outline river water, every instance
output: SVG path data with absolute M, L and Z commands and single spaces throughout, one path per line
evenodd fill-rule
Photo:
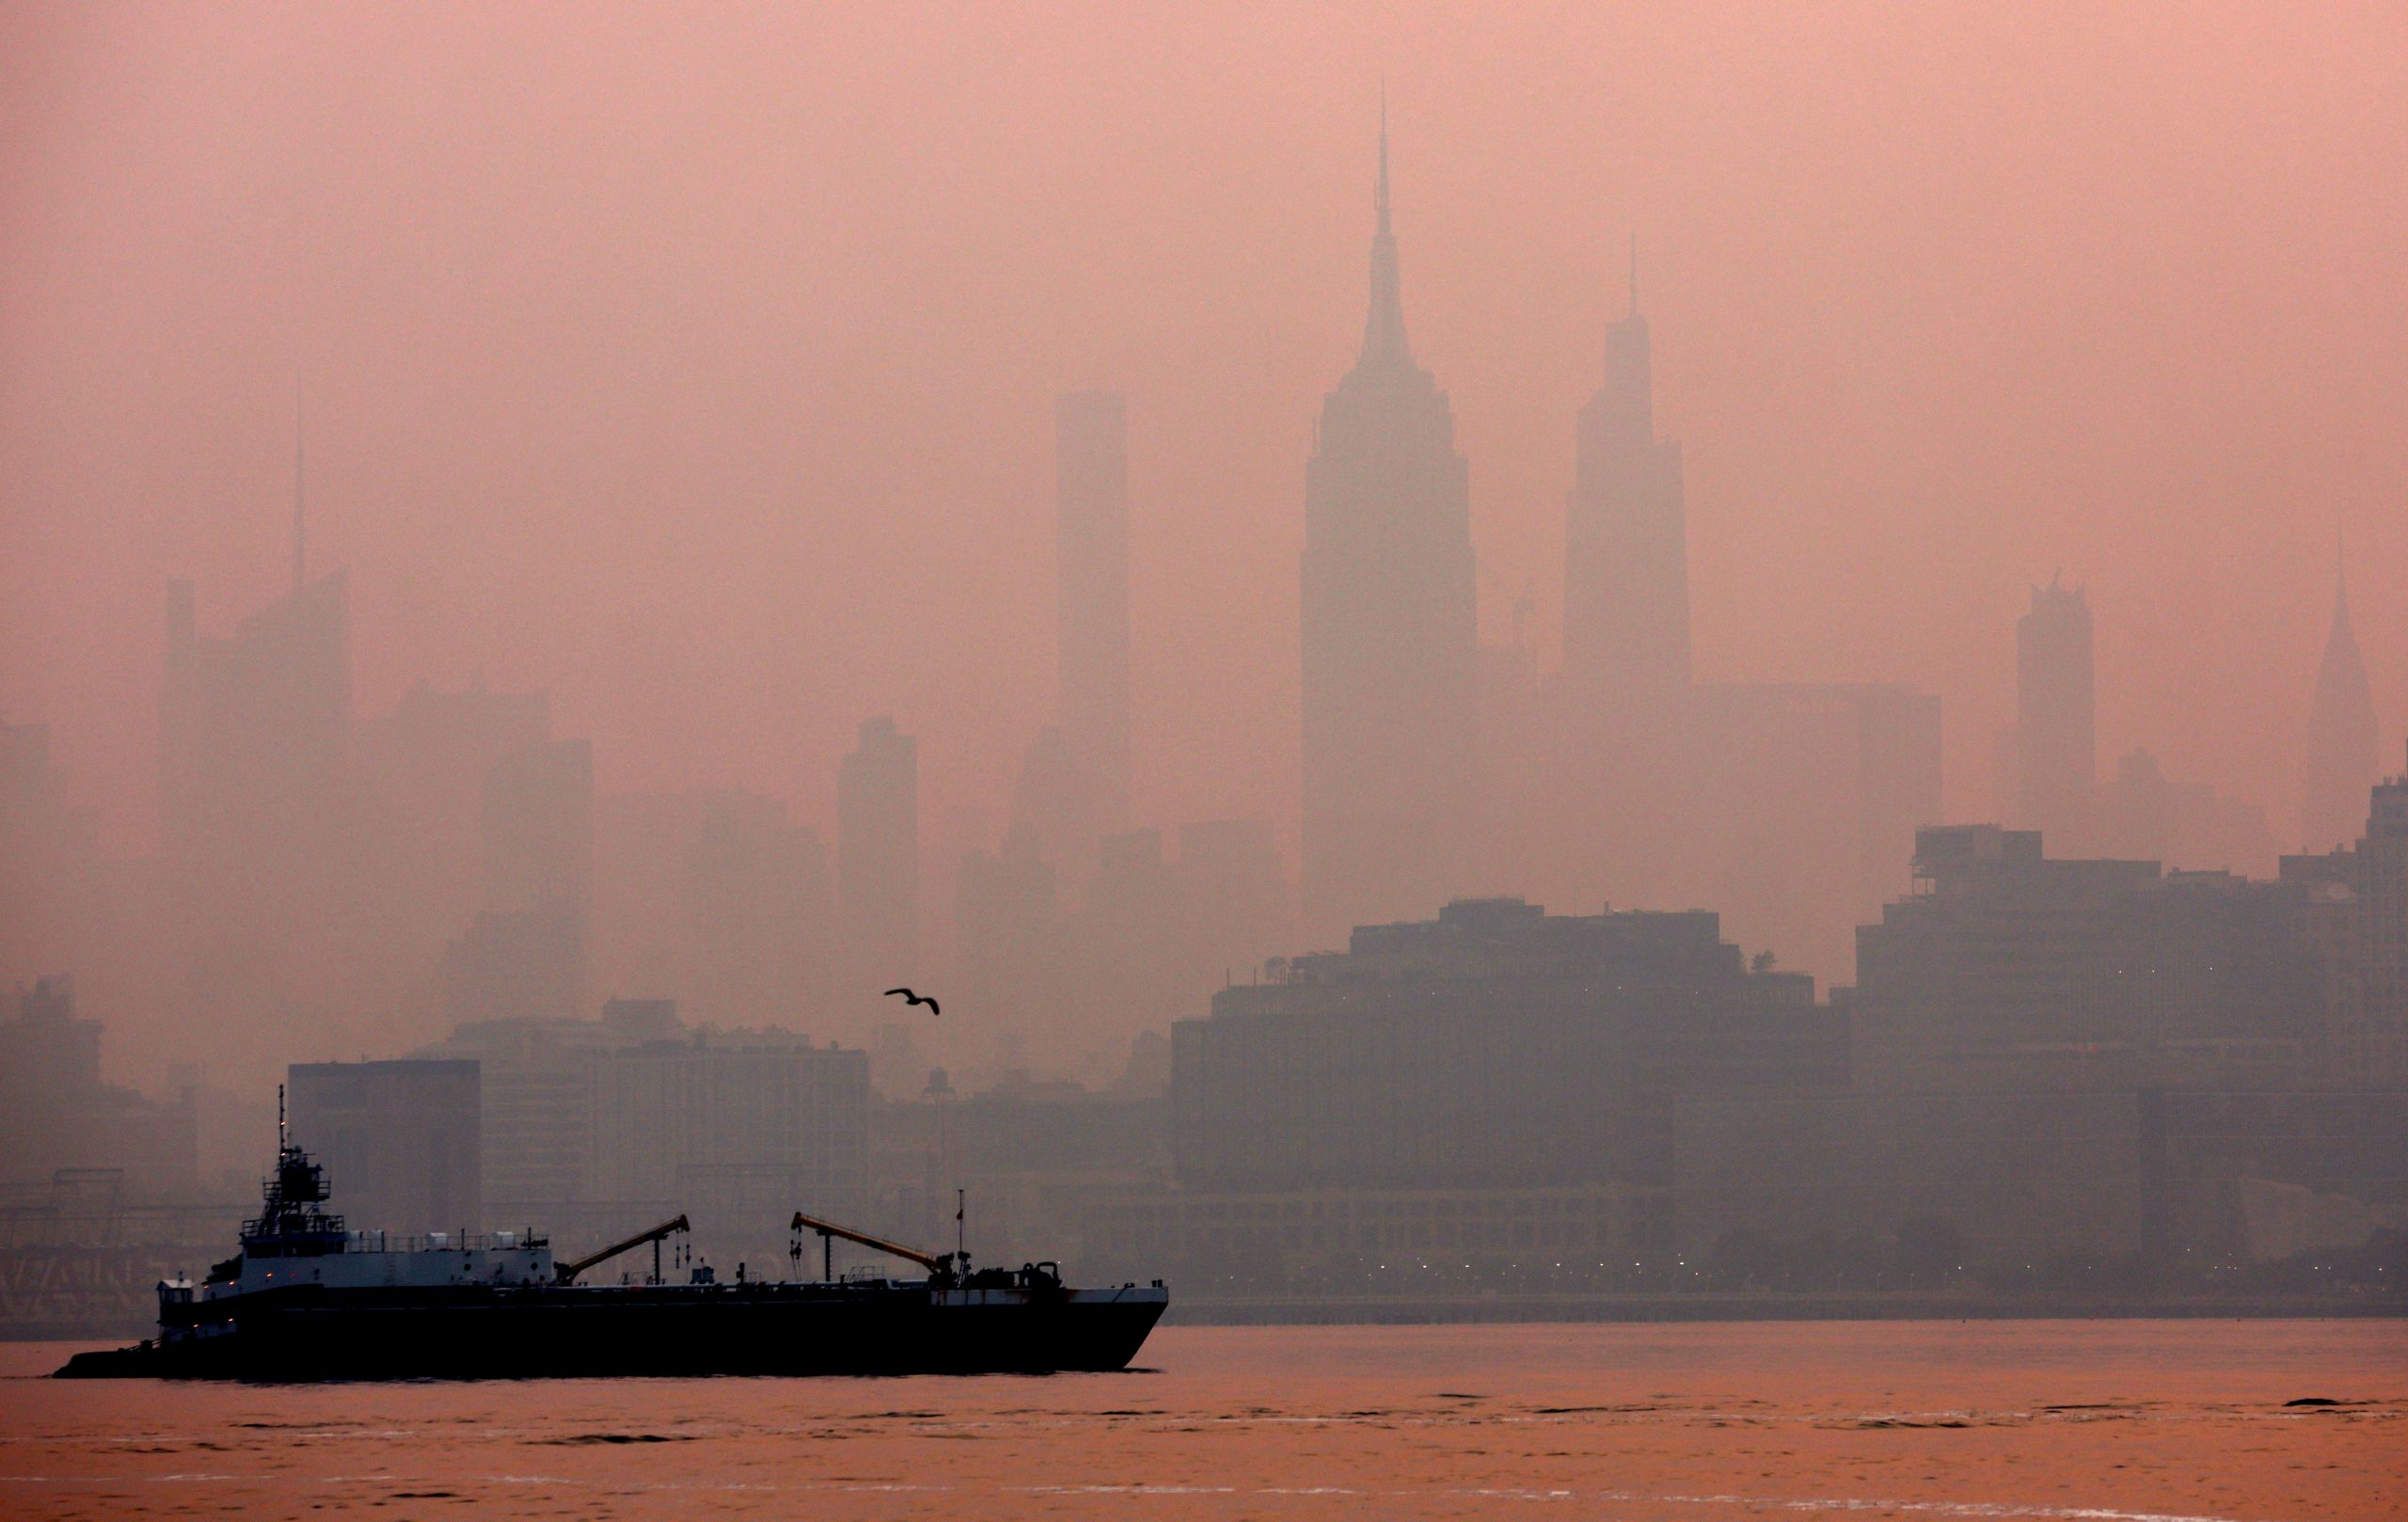
M 2408 1322 L 2242 1321 L 1162 1329 L 1129 1374 L 967 1379 L 435 1383 L 305 1387 L 42 1381 L 69 1347 L 0 1345 L 0 1517 L 247 1516 L 690 1518 L 1084 1517 L 1797 1519 L 1839 1513 L 1934 1521 L 2011 1518 L 2106 1522 L 2408 1517 Z

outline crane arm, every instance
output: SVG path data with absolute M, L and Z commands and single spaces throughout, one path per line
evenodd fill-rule
M 824 1234 L 839 1237 L 861 1245 L 919 1264 L 933 1274 L 946 1272 L 947 1266 L 944 1260 L 908 1247 L 832 1223 L 797 1211 L 790 1229 L 799 1231 L 808 1229 Z
M 682 1214 L 591 1254 L 556 1266 L 556 1282 L 562 1285 L 571 1284 L 584 1271 L 629 1250 L 689 1229 L 687 1217 Z

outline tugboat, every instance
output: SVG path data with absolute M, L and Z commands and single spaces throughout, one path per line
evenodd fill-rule
M 330 1197 L 325 1169 L 290 1138 L 279 1117 L 279 1155 L 258 1217 L 244 1223 L 237 1255 L 214 1265 L 198 1286 L 182 1276 L 160 1282 L 160 1334 L 134 1347 L 76 1354 L 55 1377 L 221 1378 L 286 1381 L 387 1379 L 1118 1371 L 1131 1363 L 1169 1302 L 1164 1284 L 1069 1289 L 1052 1261 L 974 1270 L 965 1251 L 932 1256 L 798 1212 L 790 1253 L 799 1272 L 805 1231 L 822 1239 L 823 1278 L 718 1283 L 709 1266 L 695 1266 L 683 1285 L 661 1280 L 660 1244 L 689 1229 L 683 1214 L 575 1260 L 556 1261 L 547 1239 L 529 1232 L 402 1238 L 351 1229 L 325 1208 Z M 926 1269 L 924 1280 L 833 1276 L 832 1242 L 839 1237 Z M 649 1244 L 655 1270 L 642 1284 L 580 1285 L 580 1274 Z

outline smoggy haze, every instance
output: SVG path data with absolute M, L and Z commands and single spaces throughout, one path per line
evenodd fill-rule
M 2408 12 L 2383 7 L 1736 8 L 1639 16 L 1583 7 L 1146 15 L 1141 8 L 1014 9 L 103 8 L 18 4 L 0 27 L 0 717 L 52 724 L 55 753 L 116 851 L 150 848 L 165 582 L 195 578 L 203 631 L 222 631 L 286 589 L 295 373 L 307 392 L 311 569 L 351 568 L 357 712 L 381 713 L 415 681 L 551 690 L 557 734 L 593 737 L 601 790 L 740 784 L 829 830 L 835 762 L 863 715 L 891 711 L 921 738 L 923 839 L 954 855 L 964 808 L 999 832 L 1028 738 L 1053 706 L 1053 398 L 1085 385 L 1126 391 L 1131 452 L 1135 806 L 1140 819 L 1273 816 L 1292 865 L 1297 803 L 1297 556 L 1314 417 L 1359 344 L 1378 80 L 1389 89 L 1402 289 L 1417 357 L 1450 392 L 1469 472 L 1484 637 L 1506 638 L 1509 587 L 1536 579 L 1542 637 L 1556 642 L 1574 435 L 1639 231 L 1661 430 L 1685 446 L 1699 676 L 1905 680 L 1945 698 L 1949 814 L 1986 817 L 2025 584 L 2062 567 L 2097 609 L 2101 767 L 2144 743 L 2176 774 L 2264 804 L 2279 841 L 2294 840 L 2305 718 L 2328 616 L 2338 523 L 2389 763 L 2408 707 Z

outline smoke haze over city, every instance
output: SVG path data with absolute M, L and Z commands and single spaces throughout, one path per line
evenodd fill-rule
M 583 1248 L 690 1209 L 713 1251 L 772 1253 L 792 1207 L 935 1241 L 976 1190 L 1006 1249 L 1255 1296 L 1691 1293 L 1666 1263 L 1731 1293 L 2162 1294 L 2342 1292 L 2408 1232 L 2408 11 L 2397 7 L 2123 6 L 77 6 L 0 8 L 0 1328 L 11 1251 L 66 1250 L 95 1176 L 148 1212 L 144 1251 L 184 1252 L 243 1197 L 278 1082 L 359 1229 L 550 1229 Z M 1405 1283 L 1404 1248 L 1465 1250 L 1457 1280 Z
M 1698 671 L 1716 679 L 1900 679 L 1945 697 L 1951 813 L 1984 815 L 2023 586 L 2061 569 L 2100 606 L 2101 740 L 2263 804 L 2287 837 L 2338 528 L 2366 593 L 2354 610 L 2390 738 L 2408 690 L 2402 495 L 2403 22 L 2386 8 L 2075 7 L 1898 16 L 1883 8 L 1778 8 L 1238 10 L 829 8 L 240 7 L 201 10 L 11 7 L 0 187 L 7 378 L 0 430 L 7 538 L 0 704 L 43 722 L 115 851 L 151 842 L 160 586 L 194 578 L 204 626 L 230 624 L 284 589 L 295 384 L 308 412 L 311 564 L 351 570 L 358 707 L 379 712 L 416 681 L 550 690 L 562 732 L 593 736 L 601 790 L 740 784 L 826 823 L 832 769 L 861 714 L 894 711 L 924 738 L 927 817 L 1002 813 L 1028 736 L 1051 706 L 1051 397 L 1107 385 L 1129 398 L 1135 801 L 1144 818 L 1268 816 L 1295 830 L 1298 484 L 1318 402 L 1348 362 L 1360 319 L 1377 88 L 1388 85 L 1404 296 L 1418 355 L 1451 397 L 1468 462 L 1485 638 L 1505 639 L 1512 590 L 1536 584 L 1538 639 L 1560 639 L 1562 515 L 1577 406 L 1595 385 L 1636 231 L 1664 430 L 1686 449 Z
M 506 862 L 463 791 L 451 866 L 483 874 L 410 948 L 333 911 L 323 954 L 345 972 L 247 1007 L 238 1063 L 413 1045 L 443 1032 L 430 977 L 469 912 L 536 912 L 547 893 L 605 901 L 635 801 L 740 790 L 801 880 L 832 873 L 826 962 L 856 1005 L 803 1023 L 860 1044 L 888 976 L 848 930 L 878 893 L 916 900 L 885 967 L 973 984 L 959 906 L 1011 901 L 1037 839 L 1070 913 L 1101 834 L 1235 820 L 1267 827 L 1296 917 L 1189 956 L 1232 975 L 1473 894 L 1520 894 L 1557 909 L 1710 908 L 1748 953 L 1849 984 L 1852 929 L 1907 886 L 1912 825 L 2082 816 L 2092 785 L 2174 785 L 2205 824 L 2140 831 L 2172 864 L 2272 874 L 2275 851 L 2344 844 L 2408 709 L 2408 449 L 2400 427 L 2408 24 L 2383 8 L 1424 9 L 552 8 L 25 8 L 0 38 L 0 719 L 46 728 L 46 773 L 111 864 L 172 858 L 175 619 L 203 645 L 336 572 L 354 759 L 415 691 L 546 694 L 531 737 L 573 743 L 560 827 Z M 1374 836 L 1425 808 L 1451 839 L 1408 873 L 1368 854 L 1316 886 L 1311 628 L 1353 572 L 1314 592 L 1307 524 L 1364 466 L 1321 407 L 1375 342 L 1382 266 L 1395 277 L 1398 364 L 1428 373 L 1463 472 L 1442 578 L 1529 706 L 1494 702 L 1491 664 L 1326 744 L 1333 802 Z M 1633 461 L 1669 452 L 1679 686 L 1706 693 L 1710 736 L 1590 779 L 1568 762 L 1595 737 L 1530 717 L 1579 682 L 1579 418 L 1600 385 L 1639 399 Z M 1085 763 L 1056 638 L 1069 392 L 1117 391 L 1127 473 L 1125 623 L 1117 796 L 1072 826 L 1016 828 Z M 1760 795 L 1792 704 L 1889 704 L 1913 765 L 1830 916 L 1803 926 L 1809 880 L 1754 897 L 1729 798 Z M 2050 584 L 2080 589 L 2081 709 L 2064 801 L 2033 793 L 2035 717 L 2018 721 L 2018 619 Z M 911 780 L 907 880 L 845 886 L 837 775 L 883 714 Z M 222 1036 L 157 977 L 85 965 L 131 1075 L 205 1056 Z M 1603 810 L 1593 838 L 1555 840 L 1561 809 L 1474 807 L 1552 768 L 1562 797 L 1682 798 L 1681 834 Z M 607 902 L 568 993 L 697 994 L 615 983 Z M 1353 637 L 1382 659 L 1426 635 L 1371 625 L 1331 637 L 1340 711 Z M 1453 762 L 1379 726 L 1411 724 L 1481 737 Z M 1638 384 L 1608 376 L 1608 331 L 1629 320 Z M 2348 572 L 2351 656 L 2336 656 L 2336 544 Z M 1045 996 L 1025 991 L 1013 1019 L 1046 1057 Z M 2138 856 L 2107 823 L 2051 846 Z M 187 890 L 233 913 L 248 878 Z M 126 921 L 122 866 L 90 896 Z M 1791 812 L 1848 809 L 1807 779 Z M 2335 756 L 2322 829 L 2312 756 Z M 218 761 L 275 793 L 238 746 Z

